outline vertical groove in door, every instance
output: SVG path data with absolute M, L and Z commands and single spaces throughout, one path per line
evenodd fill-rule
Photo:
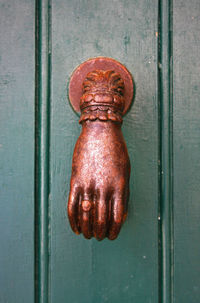
M 36 16 L 35 27 L 35 303 L 45 303 L 49 302 L 48 296 L 49 290 L 49 197 L 50 189 L 49 158 L 50 134 L 50 117 L 51 79 L 51 5 L 50 0 L 36 0 L 35 12 Z
M 159 96 L 159 109 L 160 149 L 159 153 L 160 155 L 160 165 L 159 169 L 160 175 L 160 188 L 159 225 L 159 303 L 173 303 L 173 244 L 174 240 L 173 229 L 173 48 L 173 7 L 172 0 L 163 0 L 159 1 L 158 0 L 159 12 L 158 20 L 159 18 L 158 45 L 158 74 Z

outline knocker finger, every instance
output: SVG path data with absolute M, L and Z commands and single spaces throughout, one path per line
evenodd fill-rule
M 81 229 L 81 230 L 85 238 L 89 239 L 91 238 L 93 234 L 92 233 L 92 216 L 91 211 L 93 207 L 93 202 L 89 200 L 82 200 L 81 203 L 80 211 L 81 211 L 80 217 L 81 223 L 80 221 Z
M 80 192 L 79 193 L 79 188 L 73 185 L 71 185 L 71 187 L 68 204 L 68 215 L 71 227 L 73 231 L 77 234 L 81 233 L 80 232 L 80 229 L 78 223 L 78 204 Z

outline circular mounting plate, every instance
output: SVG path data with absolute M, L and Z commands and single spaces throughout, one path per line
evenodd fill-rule
M 133 95 L 133 80 L 131 75 L 129 71 L 122 64 L 115 60 L 111 58 L 103 57 L 96 57 L 98 58 L 93 58 L 86 61 L 77 67 L 73 73 L 70 80 L 69 87 L 69 98 L 72 106 L 76 112 L 80 112 L 80 99 L 82 95 L 82 84 L 84 80 L 88 73 L 97 70 L 113 70 L 119 73 L 124 81 L 125 89 L 124 97 L 125 101 L 125 107 L 123 112 L 123 116 L 127 111 L 132 103 Z

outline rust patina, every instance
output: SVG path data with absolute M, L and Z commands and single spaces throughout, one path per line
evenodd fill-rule
M 113 59 L 101 58 L 96 58 L 89 61 L 89 73 L 86 72 L 85 66 L 79 67 L 72 77 L 70 91 L 71 95 L 76 96 L 70 98 L 72 105 L 76 104 L 76 110 L 81 110 L 81 116 L 79 121 L 82 125 L 82 131 L 75 146 L 72 164 L 72 170 L 69 199 L 68 204 L 68 216 L 72 230 L 77 234 L 83 233 L 84 237 L 88 239 L 94 236 L 97 240 L 101 240 L 107 237 L 112 241 L 117 237 L 127 214 L 127 207 L 129 192 L 130 163 L 126 145 L 121 131 L 122 117 L 128 107 L 126 103 L 126 96 L 129 96 L 129 106 L 131 101 L 133 93 L 133 85 L 131 77 L 128 71 L 119 63 Z M 80 94 L 80 88 L 74 92 L 76 78 L 80 78 L 80 74 L 83 77 Z M 113 62 L 112 69 L 108 69 L 105 60 L 110 60 Z M 131 80 L 124 80 L 121 75 L 127 73 Z M 102 63 L 96 62 L 96 66 L 102 68 L 93 70 L 95 64 L 95 60 Z M 123 68 L 123 72 L 119 73 L 119 67 Z M 77 98 L 79 98 L 79 105 L 77 105 Z M 94 64 L 90 63 L 93 60 Z

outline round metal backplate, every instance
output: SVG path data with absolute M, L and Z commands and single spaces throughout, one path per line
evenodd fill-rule
M 97 70 L 113 70 L 119 73 L 124 81 L 125 87 L 125 91 L 124 95 L 125 101 L 125 107 L 123 112 L 123 116 L 127 111 L 132 103 L 133 97 L 133 80 L 131 75 L 127 69 L 122 64 L 115 60 L 111 58 L 103 57 L 96 57 L 98 58 L 93 58 L 86 61 L 77 67 L 73 73 L 70 80 L 69 87 L 69 98 L 72 106 L 76 112 L 80 112 L 80 99 L 82 95 L 82 84 L 88 73 Z

